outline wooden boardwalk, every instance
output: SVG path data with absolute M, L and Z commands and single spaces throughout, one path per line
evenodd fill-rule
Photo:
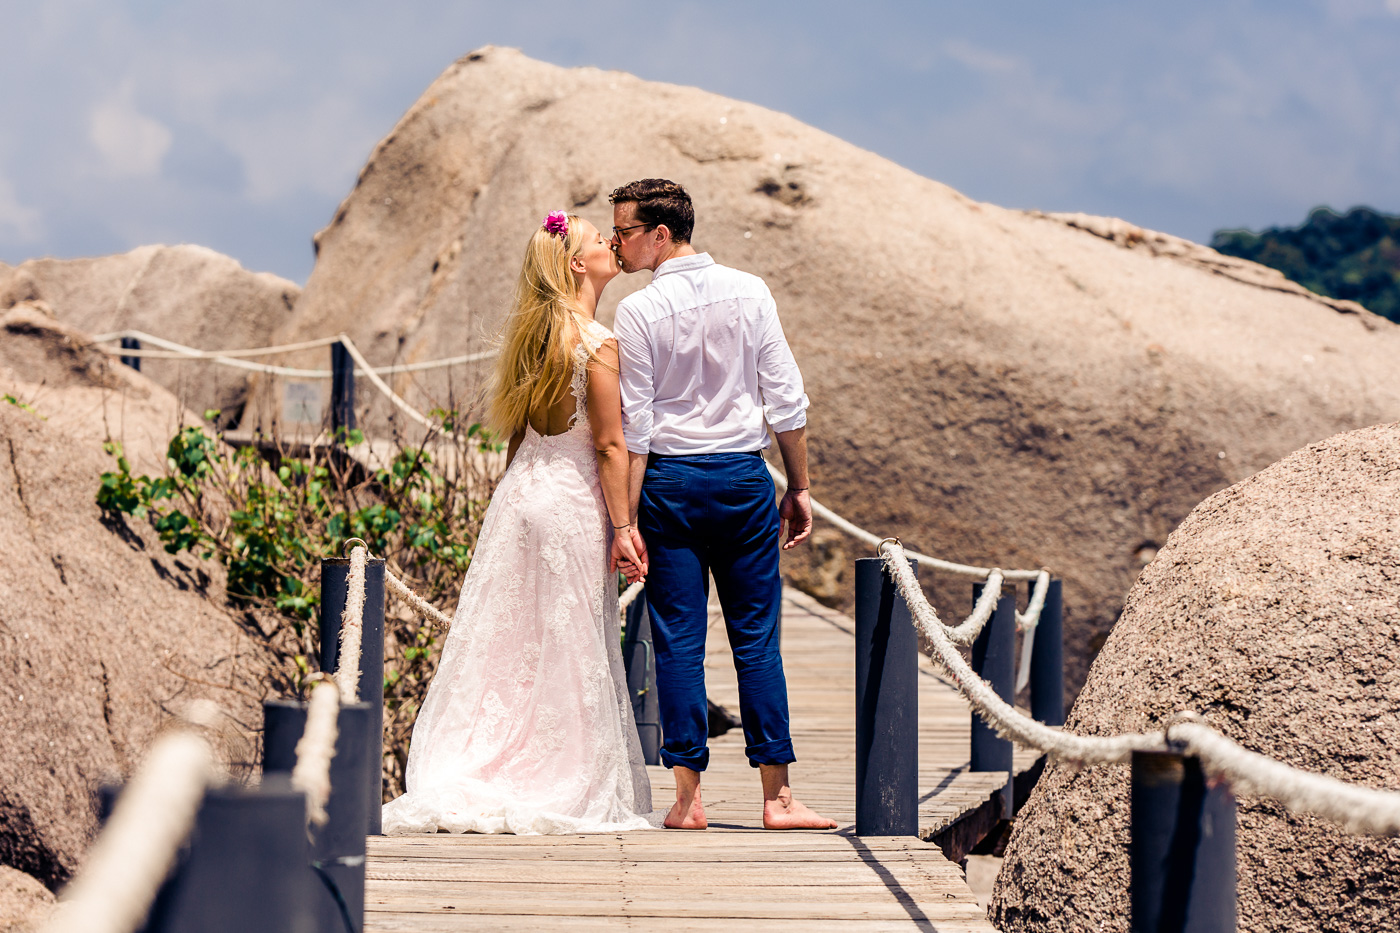
M 992 931 L 960 872 L 936 846 L 912 837 L 858 837 L 854 836 L 854 659 L 852 621 L 789 588 L 784 597 L 783 644 L 797 762 L 790 770 L 796 796 L 842 825 L 837 831 L 772 833 L 761 830 L 761 798 L 756 770 L 747 766 L 740 729 L 711 739 L 711 765 L 704 778 L 704 798 L 711 829 L 703 833 L 663 831 L 552 837 L 431 835 L 370 838 L 365 933 L 464 930 L 618 929 L 639 930 L 884 930 Z M 985 800 L 1006 781 L 1005 773 L 968 773 L 968 706 L 923 660 L 920 669 L 920 825 L 924 838 Z M 737 689 L 722 620 L 713 606 L 707 665 L 709 695 L 722 706 L 737 710 Z M 668 806 L 675 793 L 668 769 L 650 768 L 656 804 Z M 1032 760 L 1018 755 L 1018 771 Z

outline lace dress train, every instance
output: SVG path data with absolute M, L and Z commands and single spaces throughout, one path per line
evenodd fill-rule
M 651 796 L 622 666 L 616 582 L 607 569 L 611 529 L 599 483 L 596 458 L 584 407 L 587 351 L 581 346 L 575 351 L 573 393 L 578 401 L 574 421 L 566 433 L 545 437 L 530 428 L 489 506 L 441 659 L 414 727 L 406 773 L 406 793 L 383 807 L 383 831 L 387 834 L 437 831 L 529 834 L 601 832 L 648 828 Z M 595 345 L 611 333 L 593 322 L 585 335 Z

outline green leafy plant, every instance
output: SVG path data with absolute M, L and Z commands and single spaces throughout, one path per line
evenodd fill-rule
M 226 569 L 229 600 L 248 611 L 248 630 L 284 662 L 297 689 L 313 668 L 319 642 L 320 561 L 341 556 L 344 540 L 357 536 L 416 592 L 439 607 L 454 605 L 503 462 L 501 443 L 472 423 L 451 442 L 435 432 L 418 444 L 394 442 L 387 463 L 375 466 L 346 451 L 368 451 L 361 431 L 346 432 L 346 447 L 314 444 L 297 452 L 273 441 L 236 448 L 202 426 L 182 427 L 168 443 L 165 473 L 156 477 L 135 474 L 120 445 L 110 441 L 104 447 L 116 460 L 116 469 L 103 474 L 96 495 L 98 505 L 113 519 L 146 521 L 170 554 L 188 553 L 219 561 Z M 384 700 L 385 704 L 385 773 L 388 794 L 401 793 L 409 737 L 426 684 L 436 669 L 442 635 L 393 599 L 386 608 Z M 461 421 L 458 411 L 434 412 L 448 430 Z M 215 421 L 219 413 L 211 410 L 205 419 Z
M 32 405 L 20 399 L 9 393 L 5 393 L 0 396 L 5 402 L 22 410 L 42 420 L 47 420 L 47 418 L 39 413 Z

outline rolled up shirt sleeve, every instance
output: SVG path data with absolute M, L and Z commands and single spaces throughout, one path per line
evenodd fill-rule
M 761 343 L 758 354 L 758 377 L 765 419 L 774 432 L 780 433 L 804 427 L 807 422 L 806 411 L 809 405 L 800 371 L 782 330 L 775 303 L 769 295 L 765 303 Z
M 650 450 L 654 421 L 653 408 L 655 397 L 654 371 L 650 345 L 641 316 L 630 309 L 625 300 L 617 309 L 613 330 L 618 343 L 620 362 L 620 388 L 622 407 L 624 440 L 629 451 L 639 455 L 646 455 Z

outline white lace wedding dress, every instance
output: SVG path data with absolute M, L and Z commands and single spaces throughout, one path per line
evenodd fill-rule
M 533 834 L 601 832 L 649 828 L 651 793 L 631 709 L 621 657 L 616 577 L 608 572 L 611 527 L 601 491 L 593 442 L 585 411 L 586 351 L 581 344 L 575 351 L 572 391 L 578 403 L 570 430 L 548 438 L 529 429 L 489 506 L 441 660 L 414 726 L 406 774 L 406 793 L 383 807 L 384 833 L 468 832 Z M 612 334 L 592 321 L 585 336 L 594 347 Z

